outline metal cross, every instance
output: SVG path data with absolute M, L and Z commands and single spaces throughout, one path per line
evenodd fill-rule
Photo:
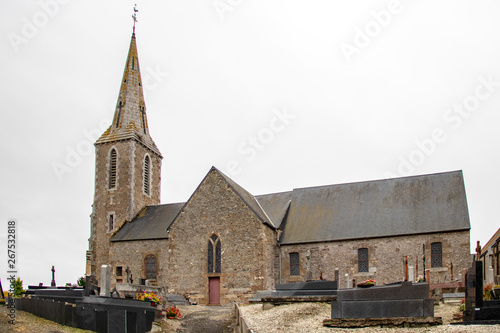
M 136 13 L 138 12 L 137 5 L 136 3 L 134 6 L 134 15 L 133 13 L 132 17 L 134 21 L 133 30 L 134 35 L 135 33 L 135 25 L 137 21 Z

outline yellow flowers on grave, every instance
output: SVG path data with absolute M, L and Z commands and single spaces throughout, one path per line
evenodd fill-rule
M 160 303 L 162 300 L 163 299 L 156 294 L 157 293 L 151 292 L 152 293 L 142 292 L 144 293 L 140 293 L 136 294 L 136 299 L 141 301 L 150 302 L 156 304 Z

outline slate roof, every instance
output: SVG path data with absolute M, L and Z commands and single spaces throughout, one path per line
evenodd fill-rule
M 458 171 L 427 175 L 297 189 L 293 191 L 254 196 L 216 168 L 212 168 L 209 173 L 215 170 L 243 200 L 262 222 L 274 228 L 283 230 L 280 245 L 381 237 L 465 230 L 471 229 L 462 172 Z M 181 210 L 185 203 L 179 203 L 147 207 L 134 221 L 126 223 L 111 240 L 115 241 L 168 238 L 167 228 L 171 225 Z
M 292 191 L 287 192 L 277 193 L 261 195 L 255 197 L 261 206 L 276 228 L 280 228 L 281 225 L 285 217 L 291 202 Z
M 139 240 L 164 239 L 168 238 L 167 228 L 172 222 L 184 205 L 184 203 L 173 203 L 175 204 L 170 204 L 147 206 L 133 221 L 125 223 L 112 239 L 113 242 Z
M 280 244 L 290 244 L 367 238 L 465 230 L 470 230 L 470 225 L 462 171 L 444 173 L 346 184 L 298 189 L 293 191 L 290 207 Z

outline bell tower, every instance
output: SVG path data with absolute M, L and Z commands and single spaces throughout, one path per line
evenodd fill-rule
M 111 237 L 125 221 L 130 221 L 147 205 L 156 205 L 160 203 L 161 164 L 162 156 L 159 150 L 150 136 L 146 112 L 135 34 L 135 13 L 134 15 L 134 28 L 119 92 L 113 120 L 110 126 L 95 143 L 96 154 L 94 199 L 91 217 L 91 235 L 89 239 L 89 251 L 87 251 L 87 275 L 93 275 L 99 280 L 101 265 L 109 263 L 109 246 Z

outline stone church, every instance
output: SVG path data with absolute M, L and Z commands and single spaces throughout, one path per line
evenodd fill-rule
M 127 282 L 126 271 L 131 273 L 135 284 L 145 280 L 152 285 L 163 287 L 170 293 L 189 295 L 191 300 L 203 304 L 223 304 L 248 301 L 257 291 L 272 290 L 277 284 L 311 280 L 333 280 L 335 269 L 340 270 L 340 288 L 346 287 L 345 281 L 375 279 L 379 285 L 404 280 L 408 265 L 412 267 L 413 279 L 430 268 L 432 283 L 456 280 L 460 271 L 469 266 L 470 224 L 463 176 L 461 171 L 392 179 L 294 189 L 287 192 L 258 195 L 251 194 L 215 167 L 211 168 L 187 201 L 182 203 L 160 204 L 160 188 L 162 155 L 149 133 L 135 34 L 133 33 L 112 124 L 96 142 L 95 192 L 91 220 L 91 233 L 87 255 L 87 274 L 99 279 L 101 264 L 111 265 L 111 287 Z

